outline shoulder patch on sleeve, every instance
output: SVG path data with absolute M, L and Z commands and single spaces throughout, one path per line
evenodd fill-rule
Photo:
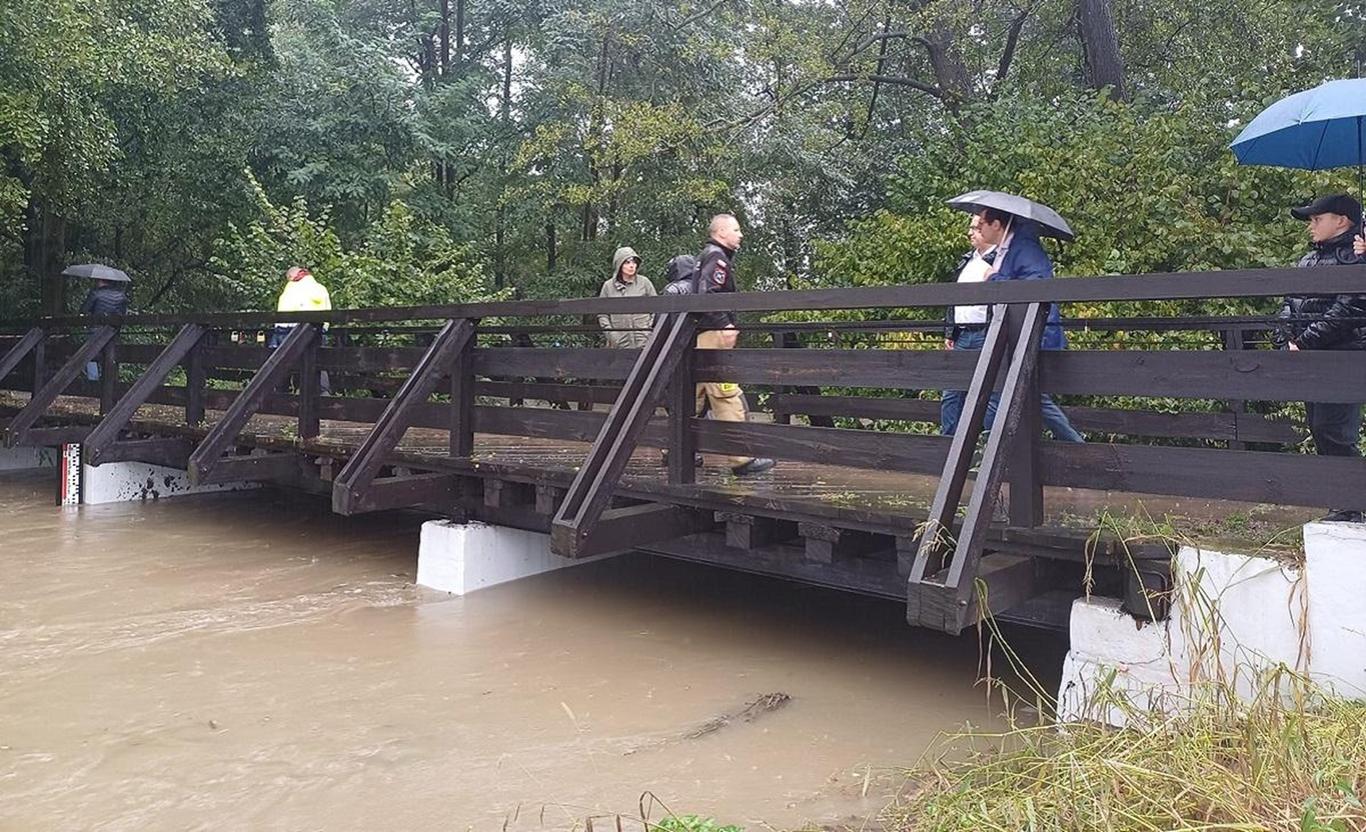
M 723 261 L 716 264 L 712 272 L 712 280 L 716 285 L 720 286 L 725 284 L 729 275 L 727 264 Z

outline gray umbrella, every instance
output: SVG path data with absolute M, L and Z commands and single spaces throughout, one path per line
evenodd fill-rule
M 1042 234 L 1069 241 L 1076 237 L 1067 222 L 1053 209 L 1023 197 L 1002 192 L 983 190 L 975 190 L 946 201 L 951 207 L 968 212 L 975 212 L 983 208 L 992 208 L 1039 224 Z
M 68 276 L 115 282 L 132 282 L 127 274 L 120 270 L 100 264 L 83 264 L 69 267 L 62 274 Z

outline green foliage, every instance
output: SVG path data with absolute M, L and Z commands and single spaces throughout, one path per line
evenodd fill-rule
M 215 306 L 273 309 L 286 270 L 293 265 L 306 265 L 329 291 L 335 308 L 347 308 L 461 303 L 498 299 L 507 295 L 492 290 L 480 265 L 472 259 L 469 245 L 456 243 L 445 229 L 417 216 L 401 201 L 393 201 L 376 221 L 359 233 L 357 245 L 346 245 L 333 226 L 330 211 L 311 212 L 303 196 L 284 206 L 273 204 L 260 185 L 252 181 L 261 216 L 246 225 L 230 224 L 228 233 L 218 240 L 211 263 L 213 279 L 205 289 L 217 292 Z
M 694 815 L 669 815 L 651 826 L 659 832 L 743 832 L 743 828 L 735 825 L 722 825 L 710 818 L 704 818 Z

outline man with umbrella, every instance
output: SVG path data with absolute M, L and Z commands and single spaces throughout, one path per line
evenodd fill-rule
M 1286 296 L 1279 313 L 1280 324 L 1273 334 L 1273 341 L 1281 348 L 1291 350 L 1366 350 L 1366 294 Z M 1346 193 L 1320 197 L 1304 206 L 1291 209 L 1291 216 L 1306 223 L 1313 249 L 1296 263 L 1301 268 L 1365 264 L 1366 257 L 1354 251 L 1354 242 L 1361 239 L 1356 233 L 1362 219 L 1362 205 Z M 1305 402 L 1306 418 L 1318 455 L 1358 457 L 1362 410 L 1362 403 Z M 1356 511 L 1334 511 L 1323 519 L 1330 521 L 1361 522 L 1362 514 Z
M 1230 146 L 1240 163 L 1318 171 L 1356 166 L 1359 189 L 1366 188 L 1366 78 L 1333 80 L 1312 89 L 1290 95 L 1270 105 L 1248 124 Z M 1279 346 L 1292 351 L 1326 349 L 1366 349 L 1366 293 L 1329 296 L 1287 296 L 1281 310 L 1282 325 L 1273 337 Z M 1300 268 L 1366 263 L 1366 240 L 1362 236 L 1362 203 L 1346 194 L 1333 194 L 1291 211 L 1292 216 L 1307 223 L 1313 250 L 1298 261 Z M 1306 415 L 1318 454 L 1360 457 L 1361 403 L 1306 403 Z M 1331 521 L 1362 522 L 1361 511 L 1333 511 L 1323 519 Z
M 995 191 L 973 191 L 948 201 L 951 206 L 974 213 L 976 220 L 974 246 L 983 251 L 994 249 L 995 254 L 986 273 L 987 281 L 1052 279 L 1053 267 L 1040 241 L 1041 232 L 1069 241 L 1074 236 L 1069 226 L 1055 211 L 1025 198 Z M 1050 395 L 1041 396 L 1043 424 L 1056 440 L 1079 443 L 1085 441 Z M 1060 313 L 1057 304 L 1051 304 L 1040 345 L 1042 349 L 1061 350 L 1066 348 L 1066 337 L 1060 325 Z M 998 396 L 994 394 L 989 404 L 984 427 L 990 428 L 994 420 Z M 973 349 L 973 344 L 958 345 L 954 348 Z M 977 339 L 975 348 L 980 349 L 981 339 Z M 948 434 L 952 430 L 946 426 L 943 431 Z
M 89 290 L 78 311 L 79 315 L 126 315 L 128 303 L 126 287 L 130 280 L 123 271 L 98 264 L 74 265 L 64 271 L 64 275 L 94 279 L 95 286 Z M 86 378 L 92 382 L 100 379 L 100 370 L 98 362 L 92 361 L 86 365 Z

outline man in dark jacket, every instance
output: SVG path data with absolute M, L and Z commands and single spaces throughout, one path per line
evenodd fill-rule
M 1366 293 L 1329 296 L 1292 296 L 1285 298 L 1278 316 L 1281 322 L 1272 338 L 1280 348 L 1291 350 L 1366 350 Z M 1302 268 L 1366 263 L 1366 258 L 1354 251 L 1353 242 L 1361 222 L 1363 208 L 1357 200 L 1345 194 L 1319 197 L 1308 205 L 1290 210 L 1293 217 L 1306 222 L 1313 248 L 1296 265 Z M 1307 421 L 1318 455 L 1361 456 L 1358 444 L 1361 424 L 1362 403 L 1305 403 Z M 1362 512 L 1335 511 L 1323 519 L 1333 521 L 1361 522 Z
M 81 315 L 126 315 L 128 300 L 122 284 L 114 281 L 97 280 L 94 287 L 87 294 L 77 312 Z M 96 381 L 100 379 L 100 370 L 98 362 L 92 361 L 86 364 L 86 376 L 89 381 Z
M 993 249 L 995 253 L 986 276 L 987 281 L 1053 279 L 1053 266 L 1042 246 L 1037 224 L 995 209 L 987 208 L 980 211 L 974 244 Z M 1085 443 L 1085 437 L 1075 429 L 1066 415 L 1049 394 L 1042 394 L 1041 399 L 1041 415 L 1044 428 L 1058 441 Z M 1064 350 L 1067 346 L 1067 339 L 1060 322 L 1060 311 L 1057 304 L 1051 304 L 1040 344 L 1043 350 Z M 992 394 L 983 425 L 989 430 L 994 421 L 999 394 Z
M 698 256 L 699 266 L 694 279 L 694 292 L 699 294 L 736 292 L 733 259 L 743 236 L 738 220 L 732 214 L 717 214 L 709 225 L 709 240 Z M 721 421 L 746 421 L 747 415 L 742 391 L 738 384 L 727 382 L 709 382 L 696 385 L 697 412 L 701 412 L 704 405 L 710 408 L 712 418 Z M 700 319 L 701 330 L 695 344 L 698 349 L 733 349 L 738 340 L 737 315 L 729 311 L 701 313 Z M 775 465 L 771 458 L 733 457 L 729 460 L 732 472 L 740 477 L 767 471 Z

